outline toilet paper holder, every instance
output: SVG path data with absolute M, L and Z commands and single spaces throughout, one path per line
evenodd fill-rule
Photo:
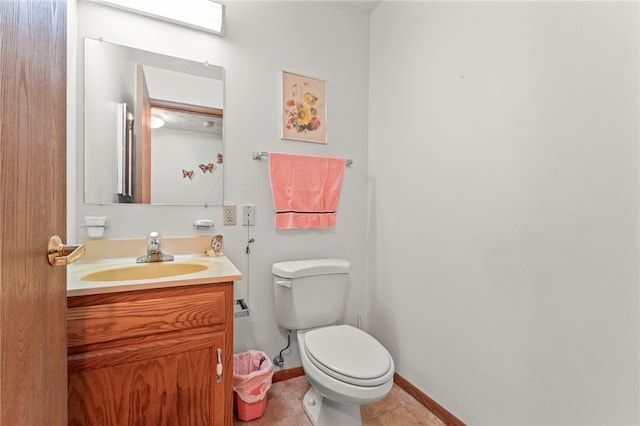
M 247 303 L 244 299 L 237 299 L 235 300 L 234 309 L 234 317 L 237 318 L 248 316 L 249 316 L 251 310 Z

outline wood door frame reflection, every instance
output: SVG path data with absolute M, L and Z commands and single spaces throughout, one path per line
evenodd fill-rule
M 134 203 L 150 204 L 151 198 L 151 102 L 142 64 L 137 67 L 136 101 L 135 122 L 136 131 L 135 140 L 135 160 L 134 164 L 135 176 L 135 182 Z

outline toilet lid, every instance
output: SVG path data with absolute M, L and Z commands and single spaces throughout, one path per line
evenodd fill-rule
M 311 361 L 321 370 L 335 378 L 354 384 L 374 386 L 390 379 L 386 377 L 392 367 L 391 357 L 386 349 L 374 338 L 362 330 L 346 325 L 338 325 L 309 331 L 305 335 L 305 349 Z

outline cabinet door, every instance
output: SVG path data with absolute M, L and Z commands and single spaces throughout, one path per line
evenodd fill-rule
M 225 394 L 224 381 L 216 383 L 217 348 L 224 349 L 224 332 L 216 332 L 166 339 L 86 352 L 69 356 L 69 376 L 68 397 L 70 425 L 120 426 L 125 425 L 190 425 L 195 426 L 224 424 L 225 398 L 232 397 Z M 229 375 L 233 368 L 229 366 L 224 366 L 225 373 Z

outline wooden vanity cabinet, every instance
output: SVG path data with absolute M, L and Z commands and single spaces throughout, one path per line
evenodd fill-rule
M 70 425 L 122 426 L 127 425 L 193 425 L 233 425 L 232 388 L 233 360 L 233 282 L 220 283 L 68 297 L 68 408 Z M 216 381 L 216 367 L 218 363 L 217 350 L 221 348 L 222 380 Z

